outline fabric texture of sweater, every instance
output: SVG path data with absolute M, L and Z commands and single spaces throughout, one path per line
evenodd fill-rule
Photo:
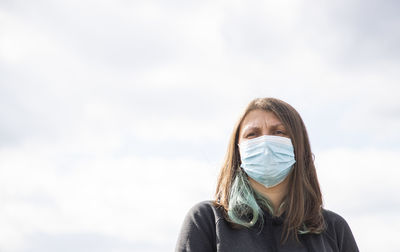
M 259 251 L 268 252 L 353 252 L 359 251 L 349 226 L 345 220 L 337 214 L 331 211 L 323 210 L 323 215 L 325 223 L 325 230 L 320 234 L 299 234 L 299 242 L 294 239 L 290 239 L 286 242 L 282 244 L 281 239 L 283 228 L 283 218 L 273 216 L 266 211 L 264 213 L 263 227 L 256 225 L 250 228 L 234 228 L 225 218 L 222 210 L 214 206 L 212 201 L 205 201 L 197 204 L 187 214 L 180 232 L 176 246 L 175 252 L 210 252 L 214 251 L 223 252 L 234 252 L 238 251 L 255 252 Z

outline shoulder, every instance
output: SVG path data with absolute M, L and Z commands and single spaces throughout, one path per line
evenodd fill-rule
M 345 219 L 343 217 L 336 213 L 330 210 L 324 209 L 322 211 L 323 216 L 326 221 L 335 222 L 345 222 Z
M 348 225 L 346 221 L 343 217 L 336 213 L 332 211 L 325 209 L 323 209 L 322 212 L 324 218 L 325 224 L 327 229 L 331 229 L 333 228 L 338 229 L 336 228 L 347 226 L 348 228 Z
M 193 221 L 214 221 L 214 222 L 221 218 L 222 214 L 221 210 L 217 207 L 213 201 L 209 200 L 207 201 L 203 201 L 196 204 L 188 211 L 186 218 L 188 218 L 192 220 Z
M 196 204 L 189 210 L 189 213 L 198 214 L 202 213 L 203 214 L 212 212 L 215 207 L 213 201 L 209 200 L 205 201 L 203 201 Z
M 216 231 L 217 209 L 214 205 L 212 201 L 203 201 L 193 206 L 188 212 L 183 223 L 178 239 L 176 246 L 176 251 L 215 251 L 216 241 Z
M 325 231 L 323 232 L 325 237 L 337 246 L 339 251 L 358 251 L 357 245 L 351 230 L 346 220 L 341 216 L 335 212 L 324 209 L 322 212 L 324 218 L 325 224 Z

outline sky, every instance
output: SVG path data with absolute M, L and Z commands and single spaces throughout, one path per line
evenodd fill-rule
M 185 215 L 192 206 L 201 201 L 213 199 L 217 178 L 234 124 L 247 104 L 256 97 L 275 97 L 286 101 L 298 110 L 306 125 L 309 135 L 326 208 L 343 216 L 349 224 L 361 251 L 399 251 L 397 238 L 400 227 L 399 171 L 400 155 L 400 31 L 399 1 L 388 0 L 290 1 L 212 1 L 42 0 L 35 1 L 1 0 L 0 7 L 0 252 L 101 251 L 173 251 Z

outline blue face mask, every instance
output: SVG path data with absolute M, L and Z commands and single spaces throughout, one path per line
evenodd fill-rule
M 248 176 L 267 187 L 272 187 L 282 182 L 289 174 L 295 162 L 294 149 L 290 139 L 285 137 L 268 135 L 264 135 L 259 137 L 245 141 L 239 144 L 239 148 L 241 159 L 241 166 Z

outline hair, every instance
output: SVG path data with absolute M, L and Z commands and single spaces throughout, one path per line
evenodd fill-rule
M 240 155 L 238 145 L 240 131 L 242 122 L 248 113 L 254 110 L 261 110 L 271 112 L 275 114 L 285 127 L 287 134 L 290 138 L 293 144 L 296 161 L 291 172 L 288 176 L 288 187 L 284 202 L 281 206 L 282 210 L 285 214 L 283 225 L 282 242 L 287 241 L 290 236 L 294 236 L 298 241 L 298 234 L 306 233 L 320 233 L 324 228 L 324 221 L 322 215 L 322 198 L 308 136 L 305 125 L 298 112 L 290 105 L 283 101 L 273 98 L 257 98 L 250 102 L 240 117 L 235 126 L 230 139 L 225 159 L 218 178 L 214 204 L 222 208 L 226 216 L 227 221 L 233 224 L 234 226 L 249 227 L 253 226 L 259 218 L 262 219 L 263 213 L 262 208 L 267 209 L 272 212 L 269 201 L 253 190 L 249 184 L 248 179 L 240 167 L 241 163 Z

